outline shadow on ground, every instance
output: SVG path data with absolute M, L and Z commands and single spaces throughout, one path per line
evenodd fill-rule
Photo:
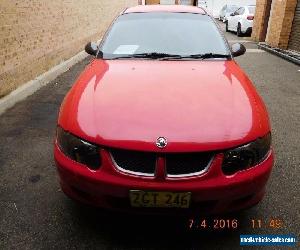
M 246 225 L 245 212 L 209 217 L 205 216 L 186 216 L 166 215 L 136 214 L 113 212 L 77 203 L 67 199 L 65 204 L 72 218 L 76 219 L 76 223 L 80 230 L 86 234 L 86 237 L 96 240 L 101 237 L 113 243 L 112 248 L 115 249 L 131 248 L 136 249 L 170 249 L 187 249 L 213 248 L 217 245 L 222 246 L 221 242 L 226 246 L 238 246 L 240 232 Z M 214 229 L 214 220 L 221 219 L 228 220 L 237 219 L 238 223 L 238 229 Z M 207 224 L 207 228 L 201 227 L 199 222 L 205 219 Z M 190 227 L 193 219 L 193 225 L 190 229 Z

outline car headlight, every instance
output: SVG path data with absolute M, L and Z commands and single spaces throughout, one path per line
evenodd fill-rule
M 237 148 L 229 150 L 224 153 L 224 158 L 222 166 L 223 173 L 227 175 L 231 175 L 235 173 L 240 170 L 244 170 L 248 168 L 252 167 L 260 163 L 265 159 L 268 154 L 270 150 L 271 144 L 271 135 L 269 132 L 266 136 L 260 138 L 255 141 Z
M 65 131 L 60 127 L 57 127 L 57 142 L 59 147 L 64 154 L 68 157 L 75 161 L 85 165 L 89 168 L 95 170 L 101 167 L 101 158 L 100 154 L 99 147 L 83 140 Z

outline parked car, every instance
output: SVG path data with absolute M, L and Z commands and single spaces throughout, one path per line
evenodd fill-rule
M 67 94 L 60 109 L 54 148 L 54 155 L 62 189 L 67 195 L 76 200 L 101 207 L 137 212 L 182 213 L 196 212 L 219 213 L 243 209 L 258 203 L 264 195 L 265 187 L 273 165 L 273 151 L 271 147 L 271 132 L 267 110 L 261 98 L 244 72 L 235 61 L 234 57 L 242 55 L 246 49 L 242 44 L 237 43 L 229 46 L 215 22 L 203 9 L 195 7 L 167 6 L 140 6 L 128 8 L 116 18 L 100 44 L 90 43 L 86 45 L 86 51 L 94 57 Z
M 226 31 L 233 31 L 237 33 L 237 36 L 241 36 L 245 34 L 251 34 L 252 32 L 253 22 L 255 11 L 255 6 L 243 6 L 238 9 L 228 17 L 228 19 L 226 22 Z
M 207 2 L 208 1 L 204 0 L 199 1 L 201 0 L 197 1 L 197 6 L 203 8 L 203 9 L 207 9 Z
M 224 5 L 220 12 L 218 20 L 221 21 L 226 22 L 226 21 L 230 15 L 231 14 L 236 11 L 239 7 L 236 5 L 231 5 L 225 4 L 227 5 Z

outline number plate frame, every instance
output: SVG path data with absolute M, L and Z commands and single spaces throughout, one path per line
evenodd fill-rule
M 189 208 L 191 199 L 191 192 L 174 192 L 154 191 L 134 190 L 130 190 L 129 193 L 130 203 L 132 207 L 141 207 L 164 208 Z

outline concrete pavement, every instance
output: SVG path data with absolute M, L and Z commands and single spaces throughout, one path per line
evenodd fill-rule
M 239 38 L 229 32 L 225 35 L 231 43 L 242 39 L 249 51 L 243 56 L 237 58 L 238 62 L 253 81 L 269 109 L 273 131 L 273 144 L 276 154 L 276 163 L 267 188 L 267 195 L 259 205 L 246 211 L 231 215 L 216 217 L 220 219 L 235 218 L 240 222 L 237 230 L 188 230 L 188 218 L 181 218 L 157 216 L 125 215 L 106 212 L 102 210 L 79 205 L 70 200 L 60 191 L 52 154 L 52 143 L 55 131 L 57 113 L 63 97 L 90 59 L 89 57 L 76 65 L 30 97 L 14 106 L 0 117 L 0 249 L 201 249 L 239 249 L 239 234 L 259 234 L 270 233 L 299 234 L 299 213 L 300 139 L 300 67 L 266 52 L 261 52 L 254 43 L 248 41 L 248 38 Z M 274 229 L 268 224 L 273 217 L 282 221 L 282 228 Z M 263 224 L 262 228 L 252 228 L 252 220 L 261 220 Z

